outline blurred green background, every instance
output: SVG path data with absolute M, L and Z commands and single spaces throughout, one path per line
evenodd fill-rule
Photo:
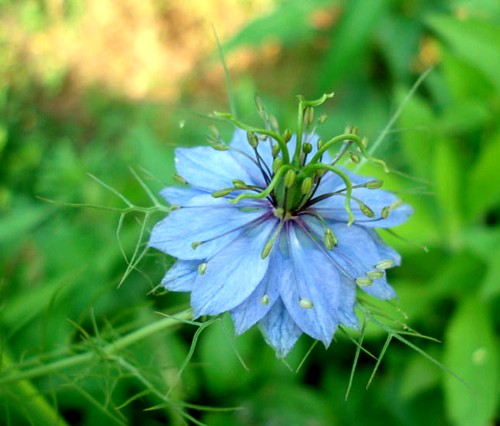
M 348 425 L 493 425 L 499 423 L 500 208 L 500 2 L 493 0 L 280 0 L 150 0 L 139 2 L 132 0 L 0 0 L 0 424 L 9 425 L 180 425 L 184 424 L 297 426 Z M 236 339 L 226 317 L 204 328 L 188 324 L 151 334 L 110 354 L 103 349 L 129 333 L 140 332 L 163 319 L 160 313 L 174 313 L 188 306 L 185 294 L 166 294 L 155 289 L 172 259 L 144 248 L 151 226 L 165 214 L 134 211 L 125 216 L 110 210 L 58 206 L 38 198 L 116 208 L 126 207 L 121 199 L 87 174 L 92 174 L 138 206 L 152 206 L 143 185 L 156 194 L 161 187 L 173 184 L 173 147 L 203 144 L 214 123 L 227 136 L 232 129 L 208 118 L 210 111 L 230 109 L 223 73 L 212 28 L 222 41 L 234 86 L 234 99 L 240 118 L 258 123 L 252 97 L 256 92 L 284 126 L 294 123 L 297 93 L 312 98 L 334 90 L 337 96 L 322 109 L 330 118 L 320 131 L 325 137 L 353 125 L 374 142 L 392 117 L 398 118 L 375 152 L 396 171 L 384 177 L 388 186 L 416 208 L 413 218 L 396 231 L 404 240 L 383 234 L 403 255 L 403 265 L 389 276 L 400 297 L 395 303 L 378 307 L 422 333 L 440 341 L 410 338 L 411 342 L 459 376 L 465 384 L 409 347 L 393 338 L 369 388 L 365 389 L 377 361 L 362 352 L 346 402 L 345 398 L 356 348 L 341 332 L 328 350 L 317 344 L 297 373 L 296 369 L 313 342 L 303 336 L 285 363 L 277 360 L 256 329 Z M 388 333 L 376 327 L 369 327 L 363 345 L 376 356 L 382 350 Z M 409 98 L 414 82 L 432 66 L 432 70 Z M 366 165 L 362 173 L 380 173 Z M 63 362 L 82 358 L 70 366 Z M 197 344 L 189 355 L 194 337 Z

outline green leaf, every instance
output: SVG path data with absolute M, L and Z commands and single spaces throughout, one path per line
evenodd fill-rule
M 303 1 L 283 1 L 274 11 L 267 15 L 253 20 L 222 47 L 228 50 L 240 47 L 245 45 L 260 46 L 267 41 L 277 41 L 284 44 L 292 44 L 298 42 L 302 42 L 309 37 L 313 35 L 314 31 L 311 21 L 308 17 L 314 9 L 326 4 L 331 4 L 331 1 L 325 0 Z
M 477 161 L 475 162 L 467 175 L 467 205 L 469 213 L 472 219 L 488 211 L 487 210 L 500 203 L 500 168 L 498 164 L 500 157 L 500 131 L 496 135 L 490 138 L 486 146 L 484 146 Z
M 442 50 L 441 57 L 441 70 L 447 87 L 452 97 L 453 101 L 468 101 L 472 100 L 477 102 L 482 101 L 486 103 L 492 92 L 491 82 L 473 65 L 445 49 Z
M 448 238 L 450 246 L 458 246 L 460 239 L 460 234 L 462 218 L 462 186 L 461 182 L 463 173 L 463 169 L 455 146 L 452 140 L 444 139 L 435 140 L 434 167 L 434 181 L 436 198 L 438 205 L 442 227 Z
M 485 103 L 483 102 L 472 99 L 468 99 L 463 101 L 450 104 L 441 117 L 439 123 L 442 130 L 447 133 L 461 133 L 476 130 L 485 124 L 490 115 L 490 111 Z
M 500 264 L 497 259 L 500 259 L 500 246 L 492 254 L 494 260 L 490 261 L 486 275 L 481 288 L 480 294 L 483 298 L 487 300 L 492 298 L 500 293 Z
M 332 85 L 351 73 L 362 63 L 364 57 L 364 53 L 369 47 L 369 42 L 376 27 L 379 25 L 382 18 L 386 13 L 390 4 L 389 0 L 373 0 L 368 2 L 361 0 L 357 0 L 345 3 L 349 5 L 347 10 L 336 30 L 333 34 L 331 47 L 326 54 L 319 80 L 320 87 L 321 91 L 327 92 L 331 90 Z
M 500 62 L 500 28 L 496 25 L 485 20 L 475 18 L 466 20 L 459 20 L 447 16 L 437 15 L 428 17 L 427 21 L 436 32 L 443 37 L 457 55 L 481 71 L 484 75 L 488 77 L 492 84 L 500 91 L 500 74 L 498 71 L 498 65 Z
M 429 180 L 432 178 L 432 173 L 429 167 L 429 158 L 431 157 L 434 138 L 434 119 L 432 111 L 426 102 L 415 94 L 410 100 L 404 109 L 398 122 L 400 128 L 405 129 L 401 134 L 401 144 L 403 152 L 411 169 L 411 173 L 421 178 Z M 397 92 L 396 98 L 399 105 L 408 92 L 408 89 L 400 88 Z
M 41 201 L 24 199 L 19 196 L 14 207 L 11 209 L 2 211 L 2 219 L 0 223 L 0 247 L 12 242 L 19 243 L 25 235 L 36 227 L 47 218 L 52 213 L 54 209 Z
M 454 426 L 485 426 L 493 424 L 493 420 L 499 388 L 499 374 L 497 345 L 494 338 L 494 332 L 488 312 L 484 305 L 476 298 L 467 298 L 459 307 L 446 331 L 444 362 L 448 367 L 467 382 L 471 386 L 469 388 L 455 378 L 449 375 L 444 375 L 444 385 L 447 413 Z

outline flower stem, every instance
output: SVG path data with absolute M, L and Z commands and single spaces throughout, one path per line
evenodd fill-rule
M 69 426 L 65 419 L 59 415 L 57 411 L 52 407 L 30 381 L 25 379 L 20 379 L 18 382 L 13 384 L 9 389 L 9 393 L 13 394 L 18 402 L 22 401 L 23 412 L 26 412 L 29 419 L 34 424 L 38 424 L 60 426 Z M 2 354 L 2 366 L 7 368 L 12 366 L 12 361 L 9 355 L 4 350 Z
M 50 374 L 60 370 L 76 366 L 91 361 L 96 357 L 103 356 L 111 356 L 123 349 L 158 332 L 170 328 L 179 324 L 179 322 L 186 321 L 192 319 L 192 311 L 189 309 L 152 323 L 128 334 L 102 347 L 97 353 L 93 350 L 66 358 L 47 364 L 39 366 L 23 371 L 11 371 L 0 378 L 0 385 L 31 379 Z

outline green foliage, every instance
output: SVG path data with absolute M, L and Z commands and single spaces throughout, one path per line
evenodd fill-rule
M 311 97 L 334 90 L 337 97 L 324 109 L 330 117 L 318 132 L 327 135 L 353 124 L 374 143 L 393 116 L 397 121 L 383 136 L 376 152 L 394 171 L 388 175 L 365 163 L 359 172 L 384 178 L 386 188 L 396 191 L 416 209 L 410 222 L 395 230 L 402 237 L 382 235 L 403 254 L 403 265 L 389 276 L 400 298 L 392 304 L 376 303 L 363 331 L 338 332 L 336 342 L 327 350 L 303 337 L 284 363 L 276 359 L 256 329 L 236 338 L 227 317 L 204 323 L 191 321 L 186 295 L 163 292 L 157 285 L 173 260 L 145 248 L 151 226 L 170 210 L 157 195 L 160 188 L 174 184 L 174 146 L 203 144 L 210 124 L 219 124 L 191 111 L 228 110 L 220 87 L 208 96 L 197 69 L 181 84 L 182 111 L 162 102 L 131 100 L 102 87 L 88 85 L 72 94 L 70 69 L 49 66 L 38 74 L 24 60 L 11 27 L 0 28 L 0 336 L 0 423 L 8 425 L 158 425 L 163 424 L 254 425 L 489 425 L 499 421 L 499 394 L 500 224 L 500 72 L 500 6 L 492 0 L 295 1 L 276 1 L 274 10 L 251 20 L 222 47 L 231 55 L 250 48 L 258 59 L 257 64 L 232 75 L 239 117 L 251 115 L 254 91 L 261 92 L 267 107 L 283 122 L 293 123 L 294 94 Z M 0 10 L 31 38 L 51 25 L 50 1 L 0 1 Z M 66 1 L 61 20 L 66 26 L 75 25 L 84 5 Z M 275 62 L 266 63 L 259 46 L 269 41 L 279 44 L 281 54 Z M 329 26 L 314 26 L 314 13 L 326 13 L 331 19 Z M 435 66 L 410 96 L 413 84 L 431 64 Z

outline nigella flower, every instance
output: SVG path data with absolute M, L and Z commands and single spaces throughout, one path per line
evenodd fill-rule
M 153 228 L 149 245 L 178 259 L 161 282 L 168 291 L 191 292 L 191 303 L 195 317 L 230 312 L 238 335 L 255 325 L 259 325 L 267 341 L 281 357 L 286 355 L 303 333 L 321 341 L 328 347 L 338 326 L 357 327 L 359 321 L 355 313 L 358 290 L 377 298 L 390 300 L 396 294 L 386 280 L 386 270 L 400 263 L 400 256 L 382 241 L 374 229 L 392 227 L 406 221 L 412 209 L 392 194 L 381 189 L 382 181 L 355 175 L 336 165 L 348 154 L 354 162 L 363 156 L 375 162 L 365 151 L 364 144 L 354 131 L 322 142 L 315 133 L 313 109 L 331 95 L 326 95 L 315 102 L 299 98 L 298 130 L 295 136 L 288 130 L 282 133 L 267 126 L 261 129 L 245 125 L 229 114 L 218 114 L 239 126 L 228 146 L 219 140 L 210 147 L 180 148 L 176 150 L 176 169 L 190 186 L 166 188 L 160 193 L 175 209 Z M 328 151 L 339 144 L 340 148 L 332 159 Z

